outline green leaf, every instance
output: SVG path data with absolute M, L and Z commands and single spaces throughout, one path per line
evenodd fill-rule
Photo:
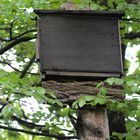
M 118 103 L 117 108 L 120 109 L 126 106 L 124 103 Z
M 96 88 L 98 88 L 102 86 L 103 84 L 103 82 L 101 82 L 97 84 Z
M 9 104 L 5 106 L 2 110 L 2 115 L 6 118 L 10 118 L 11 117 L 13 113 L 13 109 L 11 105 Z
M 51 127 L 49 126 L 51 125 L 47 122 L 45 122 L 46 129 L 47 128 Z
M 107 89 L 104 87 L 103 86 L 100 90 L 100 93 L 105 96 L 107 93 Z
M 85 96 L 83 97 L 85 101 L 89 102 L 94 100 L 96 98 L 93 96 Z
M 97 105 L 98 104 L 102 105 L 105 104 L 106 100 L 105 98 L 96 97 L 95 100 L 95 104 Z
M 73 3 L 77 4 L 78 3 L 79 4 L 81 0 L 72 0 Z
M 81 98 L 83 99 L 80 99 L 78 103 L 79 107 L 83 107 L 86 103 L 85 99 Z
M 58 100 L 56 100 L 55 103 L 61 107 L 63 107 L 63 103 Z
M 14 112 L 20 119 L 22 116 L 22 114 L 21 107 L 19 103 L 14 103 Z
M 135 4 L 128 4 L 128 9 L 133 11 L 134 9 L 135 11 L 136 5 Z
M 57 99 L 57 98 L 54 92 L 51 91 L 47 91 L 47 95 L 48 93 L 52 98 Z
M 97 10 L 99 6 L 98 5 L 98 4 L 93 3 L 91 6 L 92 10 Z
M 116 84 L 114 85 L 120 85 L 124 84 L 124 79 L 114 78 L 109 78 L 104 82 L 106 82 L 110 85 Z
M 78 109 L 78 100 L 77 100 L 73 102 L 72 107 L 76 109 Z
M 59 113 L 60 115 L 64 117 L 67 116 L 68 116 L 69 112 L 70 114 L 70 109 L 66 107 L 67 108 L 62 109 Z
M 37 87 L 36 90 L 37 93 L 41 94 L 45 94 L 46 93 L 45 89 L 41 87 Z

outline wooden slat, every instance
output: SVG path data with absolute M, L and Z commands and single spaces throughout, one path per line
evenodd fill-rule
M 71 8 L 67 9 L 69 10 L 40 10 L 38 9 L 34 10 L 35 13 L 39 15 L 46 14 L 46 15 L 49 14 L 58 14 L 73 15 L 85 15 L 98 16 L 113 17 L 121 18 L 121 17 L 125 15 L 124 11 L 100 11 L 86 10 L 72 10 L 76 8 L 75 7 Z
M 64 72 L 60 71 L 46 71 L 46 75 L 49 75 L 47 76 L 52 75 L 67 76 L 72 76 L 76 77 L 74 76 L 83 77 L 120 77 L 121 76 L 120 73 L 93 73 L 95 72 L 92 73 L 88 72 L 90 73 L 86 72 L 66 72 L 62 71 Z

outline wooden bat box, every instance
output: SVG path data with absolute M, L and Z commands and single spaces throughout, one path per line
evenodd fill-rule
M 120 37 L 120 32 L 119 21 L 124 14 L 123 12 L 111 12 L 105 11 L 101 12 L 89 11 L 81 11 L 77 10 L 73 11 L 67 10 L 35 10 L 35 12 L 38 16 L 38 22 L 37 29 L 38 27 L 37 44 L 37 52 L 38 56 L 37 56 L 40 61 L 40 68 L 43 79 L 48 80 L 46 79 L 56 78 L 58 79 L 62 77 L 69 78 L 67 77 L 74 78 L 96 78 L 97 81 L 100 78 L 116 77 L 120 77 L 123 73 L 122 59 Z

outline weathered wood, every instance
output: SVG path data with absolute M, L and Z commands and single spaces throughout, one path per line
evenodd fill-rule
M 65 10 L 45 11 L 39 10 L 35 12 L 39 15 L 38 24 L 38 29 L 39 27 L 38 33 L 40 36 L 38 40 L 40 44 L 39 50 L 41 71 L 42 73 L 46 74 L 45 81 L 49 75 L 49 77 L 58 75 L 60 78 L 64 73 L 65 79 L 66 76 L 71 77 L 86 77 L 90 78 L 94 77 L 98 78 L 99 77 L 121 77 L 123 73 L 122 66 L 122 60 L 120 44 L 119 30 L 119 26 L 118 22 L 123 13 L 105 11 L 103 12 L 87 11 L 69 10 Z
M 68 72 L 64 71 L 47 71 L 46 74 L 48 78 L 50 74 L 51 77 L 51 75 L 56 76 L 62 77 L 61 76 L 73 77 L 77 76 L 75 77 L 81 77 L 82 74 L 82 77 L 89 77 L 91 78 L 94 77 L 92 78 L 97 77 L 102 77 L 106 78 L 107 77 L 111 77 L 115 76 L 116 77 L 120 77 L 120 73 L 104 73 L 90 72 L 70 72 L 66 71 Z
M 42 15 L 52 14 L 56 15 L 59 14 L 66 15 L 64 14 L 69 15 L 76 15 L 74 14 L 79 15 L 83 14 L 86 15 L 93 16 L 93 15 L 97 17 L 99 16 L 100 17 L 115 17 L 121 19 L 123 18 L 121 17 L 125 15 L 124 11 L 97 11 L 85 9 L 83 10 L 79 10 L 73 9 L 76 7 L 72 6 L 74 7 L 71 7 L 71 9 L 66 9 L 64 8 L 60 10 L 39 10 L 41 9 L 37 10 L 34 10 L 35 13 L 39 15 L 41 14 Z M 64 9 L 66 10 L 63 10 Z
M 79 140 L 109 140 L 109 132 L 108 121 L 106 112 L 105 108 L 102 107 L 98 107 L 100 108 L 94 109 L 79 110 L 78 117 L 78 132 Z

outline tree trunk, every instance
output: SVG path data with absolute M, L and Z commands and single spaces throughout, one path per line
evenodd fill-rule
M 107 113 L 106 109 L 102 107 L 99 107 L 95 109 L 82 109 L 78 111 L 78 122 L 77 120 L 78 132 L 79 140 L 107 140 L 111 139 L 109 137 L 109 129 L 108 122 Z

